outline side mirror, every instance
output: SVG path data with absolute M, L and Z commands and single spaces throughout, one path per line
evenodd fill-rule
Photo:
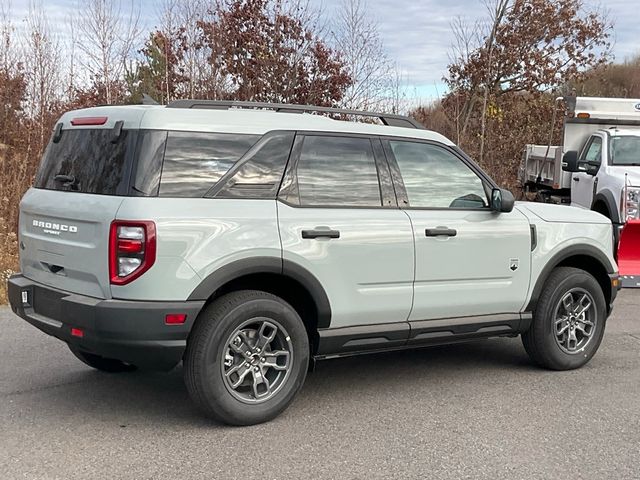
M 588 174 L 593 176 L 597 175 L 599 169 L 599 165 L 586 162 L 581 162 L 580 161 L 579 166 L 580 171 L 583 171 Z
M 503 212 L 507 213 L 512 211 L 514 206 L 515 200 L 513 194 L 509 191 L 505 189 L 493 188 L 491 195 L 491 210 L 498 212 Z
M 576 172 L 580 171 L 578 163 L 578 151 L 569 151 L 564 154 L 562 162 L 562 170 L 569 172 Z

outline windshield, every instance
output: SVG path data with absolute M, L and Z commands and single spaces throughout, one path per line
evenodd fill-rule
M 611 156 L 611 165 L 629 165 L 640 166 L 640 136 L 612 136 L 610 144 Z

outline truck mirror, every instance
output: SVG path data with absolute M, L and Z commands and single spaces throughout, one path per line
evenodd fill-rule
M 582 172 L 583 171 L 584 171 L 588 174 L 593 176 L 597 175 L 599 169 L 599 165 L 585 162 L 580 162 L 579 166 Z
M 564 154 L 562 162 L 562 170 L 569 172 L 576 172 L 580 171 L 578 164 L 578 151 L 569 151 Z
M 503 212 L 507 213 L 512 211 L 514 206 L 515 200 L 513 194 L 509 191 L 505 189 L 493 188 L 491 195 L 491 210 L 498 212 Z

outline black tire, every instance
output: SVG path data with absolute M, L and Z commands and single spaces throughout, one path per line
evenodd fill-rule
M 271 420 L 285 410 L 304 383 L 309 363 L 309 344 L 306 329 L 299 315 L 287 302 L 276 296 L 262 291 L 245 290 L 226 294 L 209 305 L 199 314 L 188 340 L 184 360 L 184 379 L 191 398 L 206 415 L 218 421 L 233 425 L 252 425 Z M 287 345 L 291 350 L 291 356 L 287 358 L 288 369 L 278 389 L 274 389 L 272 396 L 256 404 L 236 397 L 224 376 L 223 369 L 231 367 L 224 360 L 235 366 L 237 359 L 229 359 L 229 340 L 236 340 L 236 331 L 255 319 L 262 319 L 279 325 L 286 334 Z
M 81 361 L 87 365 L 97 370 L 109 373 L 114 373 L 131 372 L 138 368 L 134 365 L 126 363 L 120 360 L 108 358 L 93 354 L 83 351 L 72 345 L 68 345 L 71 352 Z
M 579 368 L 588 363 L 595 354 L 603 338 L 606 321 L 606 305 L 604 295 L 600 286 L 593 276 L 587 272 L 580 269 L 569 267 L 558 267 L 551 272 L 540 295 L 529 330 L 521 335 L 525 350 L 533 361 L 543 367 L 554 370 L 567 370 Z M 589 293 L 595 304 L 593 312 L 595 319 L 593 330 L 589 342 L 574 353 L 569 353 L 563 350 L 556 339 L 555 324 L 556 309 L 564 296 L 575 288 Z

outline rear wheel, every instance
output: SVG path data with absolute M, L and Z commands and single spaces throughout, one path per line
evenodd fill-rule
M 569 267 L 558 267 L 551 273 L 540 296 L 531 326 L 528 331 L 521 335 L 525 349 L 533 361 L 544 367 L 556 370 L 566 370 L 578 368 L 587 363 L 596 353 L 604 334 L 606 315 L 605 299 L 600 286 L 593 276 L 582 270 Z
M 136 365 L 129 364 L 119 360 L 100 356 L 83 351 L 72 345 L 68 345 L 72 353 L 80 360 L 87 365 L 93 368 L 104 372 L 113 373 L 129 372 L 137 369 Z
M 281 298 L 265 292 L 248 290 L 230 293 L 218 299 L 201 312 L 189 338 L 184 359 L 184 372 L 187 389 L 195 402 L 206 414 L 219 421 L 235 425 L 250 425 L 267 421 L 277 416 L 289 405 L 304 382 L 309 360 L 309 347 L 306 329 L 296 311 Z

